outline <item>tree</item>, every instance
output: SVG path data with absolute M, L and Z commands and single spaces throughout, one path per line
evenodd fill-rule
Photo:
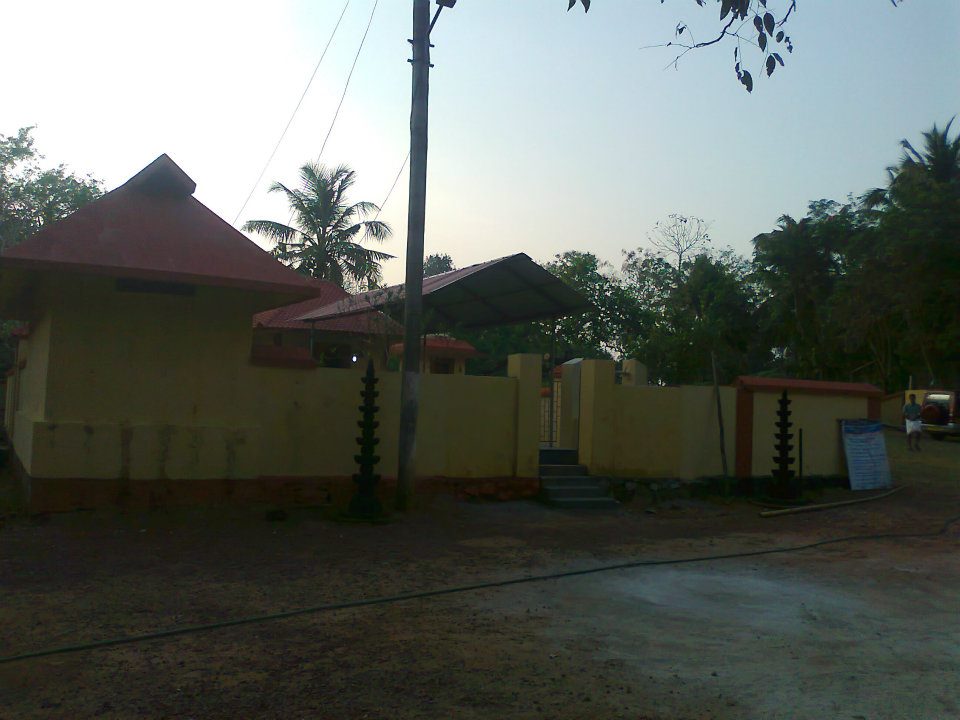
M 948 136 L 955 117 L 946 124 L 941 132 L 935 123 L 930 130 L 923 133 L 924 142 L 923 151 L 919 151 L 906 139 L 901 140 L 901 145 L 904 149 L 904 154 L 898 167 L 890 169 L 892 189 L 896 192 L 897 186 L 906 182 L 919 182 L 946 185 L 951 183 L 960 182 L 960 133 L 951 140 Z
M 90 175 L 80 176 L 68 171 L 64 165 L 43 169 L 39 162 L 44 158 L 35 149 L 32 135 L 33 127 L 20 128 L 16 135 L 6 136 L 0 135 L 0 250 L 16 245 L 38 231 L 45 225 L 63 218 L 102 195 L 102 183 Z
M 625 290 L 620 278 L 611 270 L 610 266 L 589 252 L 569 251 L 558 255 L 544 267 L 587 298 L 593 307 L 586 313 L 551 320 L 475 330 L 455 331 L 457 336 L 472 343 L 483 355 L 470 361 L 470 372 L 480 374 L 502 374 L 506 369 L 506 356 L 512 353 L 523 352 L 538 354 L 547 358 L 549 367 L 576 357 L 593 358 L 608 358 L 621 352 L 623 339 L 630 336 L 629 328 L 636 328 L 637 314 L 632 298 Z
M 46 225 L 63 218 L 102 195 L 101 183 L 90 175 L 80 176 L 68 171 L 63 164 L 49 169 L 41 167 L 40 162 L 44 157 L 35 149 L 32 135 L 33 127 L 24 127 L 12 136 L 0 136 L 0 252 L 22 242 Z M 0 322 L 0 372 L 8 370 L 13 361 L 15 342 L 11 333 L 20 324 L 11 320 Z
M 379 207 L 371 202 L 348 203 L 347 196 L 356 179 L 355 171 L 344 165 L 333 168 L 311 162 L 300 167 L 300 189 L 291 189 L 277 181 L 268 191 L 284 194 L 291 209 L 294 226 L 268 220 L 250 220 L 243 225 L 243 230 L 262 235 L 277 243 L 272 254 L 279 260 L 308 276 L 330 281 L 349 290 L 361 291 L 378 287 L 382 280 L 381 262 L 394 256 L 360 245 L 367 240 L 381 242 L 392 235 L 391 227 L 375 218 L 368 220 L 363 219 L 379 212 Z
M 768 356 L 757 336 L 757 297 L 755 285 L 751 280 L 749 263 L 731 251 L 715 252 L 704 249 L 679 269 L 672 266 L 663 255 L 646 250 L 626 253 L 623 270 L 625 288 L 634 298 L 638 322 L 634 332 L 621 339 L 622 353 L 646 362 L 652 382 L 669 384 L 706 382 L 712 380 L 712 356 L 716 356 L 719 376 L 723 383 L 766 364 Z
M 609 263 L 602 261 L 593 253 L 578 251 L 569 251 L 555 256 L 554 260 L 544 265 L 546 269 L 586 298 L 593 306 L 587 313 L 557 319 L 556 324 L 558 357 L 609 357 L 620 352 L 619 340 L 624 335 L 623 328 L 634 315 L 630 297 L 624 290 L 619 278 L 613 273 Z M 553 333 L 553 323 L 544 323 L 544 334 L 548 339 Z
M 752 92 L 754 82 L 752 75 L 745 67 L 741 49 L 744 44 L 758 47 L 763 56 L 762 71 L 771 76 L 778 66 L 784 66 L 783 51 L 793 53 L 792 39 L 783 31 L 796 7 L 796 0 L 782 0 L 778 3 L 773 0 L 693 0 L 701 8 L 711 7 L 719 9 L 720 30 L 710 35 L 710 39 L 698 42 L 693 40 L 688 24 L 681 21 L 675 27 L 673 39 L 662 47 L 678 48 L 678 54 L 673 61 L 675 65 L 688 52 L 713 45 L 728 39 L 737 43 L 734 49 L 734 69 L 738 80 L 748 92 Z M 580 4 L 586 13 L 591 8 L 591 0 L 568 0 L 568 11 Z M 890 0 L 895 7 L 899 0 Z
M 877 231 L 878 252 L 889 271 L 887 307 L 900 315 L 904 326 L 902 353 L 912 375 L 922 368 L 931 384 L 938 382 L 958 356 L 960 341 L 960 235 L 960 135 L 950 138 L 952 120 L 941 130 L 935 125 L 923 134 L 923 144 L 920 151 L 907 139 L 900 141 L 904 152 L 898 165 L 888 169 L 888 188 L 867 193 L 866 205 Z M 914 359 L 906 360 L 912 352 Z
M 657 222 L 654 227 L 653 233 L 647 236 L 651 245 L 668 257 L 672 256 L 676 257 L 676 269 L 678 273 L 682 273 L 685 259 L 701 252 L 710 245 L 709 224 L 699 217 L 676 214 L 670 214 L 666 222 Z
M 444 253 L 436 253 L 427 256 L 424 261 L 424 277 L 429 277 L 452 271 L 456 269 L 451 256 Z
M 829 344 L 835 336 L 823 328 L 826 307 L 842 267 L 837 243 L 842 242 L 842 233 L 829 233 L 824 230 L 829 204 L 827 200 L 825 204 L 811 203 L 811 215 L 798 221 L 786 214 L 780 217 L 777 230 L 756 236 L 753 240 L 756 272 L 768 291 L 763 302 L 768 323 L 765 329 L 771 346 L 779 349 L 784 371 L 804 377 L 821 378 L 825 377 L 825 362 L 831 351 Z

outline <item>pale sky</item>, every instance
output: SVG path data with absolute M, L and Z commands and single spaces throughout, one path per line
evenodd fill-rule
M 539 261 L 569 249 L 590 250 L 619 267 L 622 249 L 644 247 L 653 223 L 676 211 L 708 219 L 715 244 L 749 254 L 751 237 L 771 229 L 783 212 L 801 217 L 810 199 L 839 198 L 884 184 L 885 168 L 899 157 L 899 143 L 960 112 L 960 1 L 907 0 L 895 9 L 888 0 L 801 1 L 788 27 L 796 49 L 770 79 L 762 77 L 759 51 L 747 55 L 756 83 L 751 96 L 738 84 L 732 68 L 733 45 L 726 43 L 686 55 L 676 69 L 665 69 L 675 55 L 670 49 L 641 49 L 669 39 L 678 20 L 689 22 L 700 40 L 716 30 L 716 6 L 702 10 L 689 0 L 595 0 L 590 13 L 566 12 L 565 0 L 462 0 L 444 12 L 434 33 L 426 252 L 449 252 L 459 267 L 523 250 Z M 35 123 L 38 148 L 52 161 L 98 176 L 110 190 L 165 151 L 197 182 L 197 197 L 229 222 L 236 216 L 298 99 L 346 0 L 265 2 L 175 0 L 159 3 L 0 0 L 4 30 L 0 53 L 0 134 Z M 409 46 L 411 10 L 410 0 L 381 0 L 341 112 L 321 162 L 350 164 L 359 174 L 353 199 L 382 202 L 407 152 L 410 92 Z M 272 180 L 294 181 L 299 164 L 317 157 L 375 0 L 353 0 L 288 136 L 240 219 L 288 219 L 282 199 L 265 193 Z M 395 230 L 383 249 L 399 256 L 384 266 L 387 281 L 402 281 L 406 229 L 407 177 L 405 172 L 381 215 Z

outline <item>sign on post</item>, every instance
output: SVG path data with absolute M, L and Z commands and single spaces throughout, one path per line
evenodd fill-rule
M 860 490 L 891 488 L 891 479 L 882 426 L 880 422 L 868 420 L 841 420 L 842 436 L 851 490 Z

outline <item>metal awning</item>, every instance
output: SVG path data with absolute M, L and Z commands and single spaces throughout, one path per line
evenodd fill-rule
M 477 328 L 556 318 L 584 312 L 592 308 L 588 300 L 535 262 L 525 252 L 426 278 L 423 282 L 424 328 Z M 404 285 L 396 285 L 348 297 L 297 318 L 306 322 L 328 319 L 378 310 L 400 310 L 404 301 Z

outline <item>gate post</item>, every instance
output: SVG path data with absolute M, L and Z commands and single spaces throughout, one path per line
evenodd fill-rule
M 536 354 L 515 354 L 508 356 L 508 376 L 517 379 L 516 411 L 516 433 L 514 473 L 516 477 L 539 477 L 540 386 L 542 358 Z
M 587 466 L 591 474 L 608 474 L 612 472 L 614 464 L 614 457 L 615 434 L 622 429 L 616 427 L 614 400 L 616 367 L 612 360 L 584 360 L 581 366 L 579 448 L 579 462 Z
M 623 377 L 622 384 L 633 386 L 645 386 L 648 382 L 648 373 L 646 365 L 635 359 L 623 359 Z

